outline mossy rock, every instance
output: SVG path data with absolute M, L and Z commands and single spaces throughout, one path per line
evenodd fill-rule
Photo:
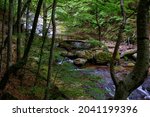
M 76 58 L 76 56 L 73 52 L 63 51 L 60 55 L 64 57 L 72 58 Z
M 78 66 L 82 66 L 86 64 L 85 63 L 87 62 L 87 59 L 82 58 L 78 58 L 74 60 L 74 64 Z
M 94 56 L 92 51 L 90 50 L 85 50 L 81 51 L 77 51 L 76 54 L 77 57 L 87 59 L 92 59 L 93 57 Z
M 108 52 L 102 52 L 100 53 L 99 53 L 94 56 L 94 61 L 95 59 L 96 64 L 106 64 L 110 62 L 112 57 L 112 54 Z

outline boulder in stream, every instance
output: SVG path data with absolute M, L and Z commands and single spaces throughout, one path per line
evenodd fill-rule
M 78 58 L 74 60 L 74 64 L 78 66 L 82 66 L 86 64 L 85 63 L 87 62 L 87 59 L 82 58 Z
M 94 51 L 88 50 L 85 50 L 81 51 L 77 51 L 76 54 L 77 57 L 87 59 L 92 59 L 94 55 L 93 52 Z
M 102 65 L 106 64 L 110 62 L 112 57 L 112 54 L 108 52 L 103 52 L 99 53 L 94 56 L 94 60 L 96 64 L 102 64 Z
M 61 56 L 70 58 L 74 58 L 72 59 L 76 58 L 76 56 L 73 52 L 63 51 L 61 54 Z

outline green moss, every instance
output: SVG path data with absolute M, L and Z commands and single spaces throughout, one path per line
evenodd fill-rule
M 116 60 L 120 60 L 120 55 L 118 51 L 117 53 Z
M 101 42 L 95 39 L 92 38 L 87 41 L 91 44 L 91 46 L 95 47 L 100 46 L 103 44 Z
M 111 58 L 112 58 L 112 54 L 108 52 L 102 52 L 100 53 L 96 55 L 95 55 L 94 59 L 96 60 L 96 63 L 101 64 L 105 64 L 109 62 L 110 62 Z

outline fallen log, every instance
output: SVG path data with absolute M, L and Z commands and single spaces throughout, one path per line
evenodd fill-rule
M 126 52 L 121 53 L 120 57 L 122 58 L 126 56 L 126 57 L 130 57 L 137 52 L 137 49 L 130 49 L 128 50 L 124 51 Z

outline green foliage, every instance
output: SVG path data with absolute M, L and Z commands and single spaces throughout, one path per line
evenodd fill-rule
M 90 91 L 93 92 L 97 93 L 102 96 L 104 92 L 102 90 L 95 86 L 95 87 L 93 86 L 97 83 L 95 82 L 101 81 L 100 78 L 100 77 L 93 75 L 88 74 L 88 69 L 86 72 L 82 72 L 82 70 L 75 70 L 74 66 L 72 64 L 64 62 L 65 63 L 60 66 L 59 64 L 57 67 L 55 65 L 55 71 L 56 69 L 55 74 L 57 71 L 58 75 L 57 73 L 57 77 L 56 79 L 61 81 L 63 85 L 60 90 L 64 92 L 64 93 L 70 97 L 74 98 L 75 99 L 80 98 L 80 99 L 84 97 L 84 99 L 89 98 L 92 96 L 92 93 L 86 93 L 87 88 L 83 88 L 86 86 L 90 86 Z
M 88 44 L 89 42 L 93 47 L 100 46 L 103 44 L 99 41 L 95 39 L 92 38 L 88 40 Z
M 99 88 L 97 84 L 95 83 L 96 84 L 89 82 L 88 82 L 86 87 L 89 87 L 86 89 L 87 91 L 94 99 L 101 100 L 105 99 L 105 95 L 104 97 L 105 94 L 105 91 Z M 102 81 L 101 80 L 101 82 L 102 82 Z
M 40 96 L 40 98 L 43 94 L 44 95 L 45 88 L 43 87 L 37 86 L 35 86 L 30 89 L 30 94 L 38 97 Z

